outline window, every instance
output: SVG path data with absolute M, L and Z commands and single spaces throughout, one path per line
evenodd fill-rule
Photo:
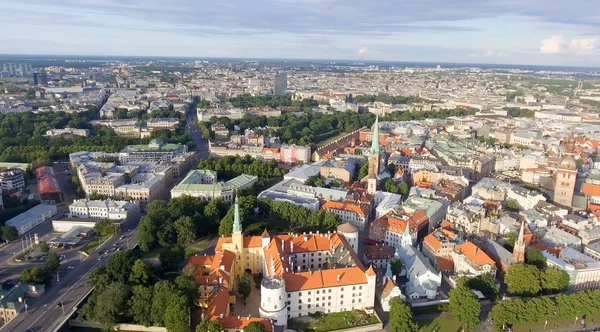
M 311 295 L 311 291 L 310 292 L 309 290 L 308 295 Z
M 291 296 L 291 294 L 288 293 L 287 296 L 289 299 Z
M 352 301 L 353 305 L 355 302 L 354 298 Z M 275 309 L 278 309 L 276 307 L 275 305 Z
M 318 290 L 317 289 L 316 294 L 319 294 L 320 291 Z
M 310 303 L 308 306 L 308 309 L 312 308 L 311 307 Z
M 274 305 L 274 309 L 277 309 L 277 305 Z
M 343 305 L 343 301 L 340 301 L 340 305 Z
M 302 306 L 300 304 L 298 307 L 298 310 L 302 310 Z
M 356 290 L 356 286 L 353 286 L 352 290 Z
M 328 300 L 331 300 L 331 296 L 328 296 Z

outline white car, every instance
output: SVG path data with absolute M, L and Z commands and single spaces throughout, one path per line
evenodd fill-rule
M 75 268 L 73 266 L 69 266 L 68 265 L 67 270 L 72 270 Z

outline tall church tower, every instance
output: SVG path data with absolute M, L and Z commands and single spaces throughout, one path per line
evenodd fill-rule
M 243 271 L 244 266 L 246 266 L 244 250 L 244 236 L 242 232 L 242 227 L 240 215 L 239 210 L 239 201 L 237 192 L 234 194 L 236 195 L 234 207 L 234 218 L 232 234 L 232 243 L 234 246 L 234 253 L 236 257 L 236 271 L 239 276 Z
M 516 262 L 523 263 L 525 262 L 525 251 L 526 251 L 524 239 L 524 225 L 525 221 L 522 221 L 522 222 L 519 234 L 514 246 L 513 251 L 513 258 Z
M 377 115 L 374 125 L 372 137 L 372 144 L 369 155 L 368 160 L 367 190 L 369 194 L 373 195 L 377 192 L 379 171 L 380 158 L 379 141 L 379 130 L 378 117 Z
M 553 201 L 558 204 L 568 207 L 572 205 L 577 175 L 577 166 L 573 156 L 575 145 L 575 139 L 572 134 L 567 140 L 567 143 L 565 149 L 565 155 L 561 160 L 554 178 L 554 192 Z

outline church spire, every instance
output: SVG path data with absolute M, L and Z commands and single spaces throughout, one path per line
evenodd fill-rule
M 242 228 L 240 216 L 239 207 L 239 201 L 237 191 L 236 194 L 234 206 L 234 216 L 233 229 L 233 233 L 240 233 L 242 232 Z
M 376 116 L 376 119 L 374 124 L 372 140 L 372 145 L 370 151 L 371 154 L 379 154 L 379 131 L 378 116 Z
M 514 246 L 513 251 L 513 259 L 517 262 L 523 263 L 525 260 L 525 249 L 524 235 L 525 221 L 522 221 L 519 234 Z

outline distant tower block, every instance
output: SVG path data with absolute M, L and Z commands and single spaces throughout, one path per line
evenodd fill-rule
M 260 317 L 270 319 L 274 321 L 274 325 L 283 327 L 284 330 L 287 325 L 287 294 L 285 288 L 285 281 L 283 278 L 275 276 L 276 277 L 264 277 L 261 283 L 261 304 L 259 310 Z
M 348 223 L 340 224 L 337 228 L 337 233 L 343 235 L 351 247 L 354 252 L 358 254 L 358 230 L 355 226 Z

